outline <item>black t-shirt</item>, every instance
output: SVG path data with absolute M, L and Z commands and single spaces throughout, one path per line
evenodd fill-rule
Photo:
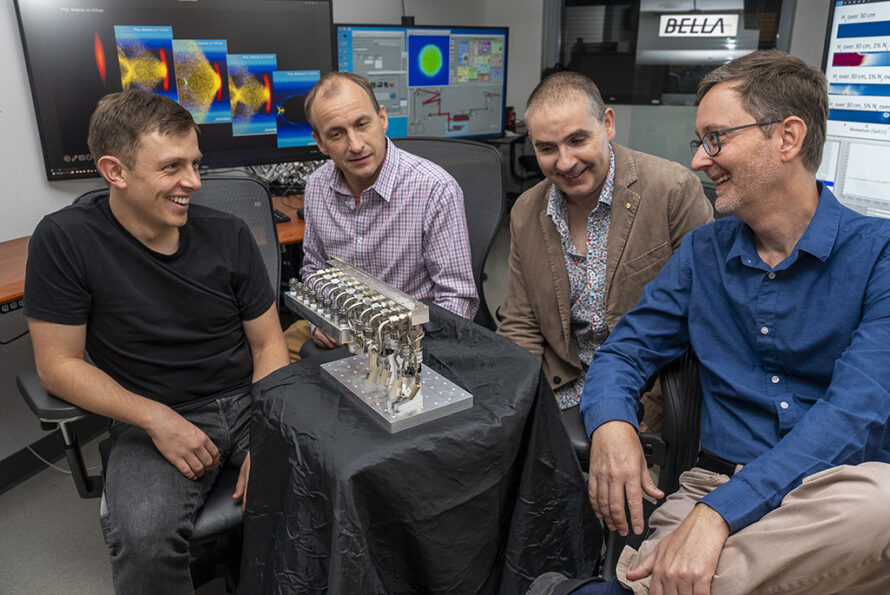
M 245 389 L 252 381 L 252 358 L 241 322 L 262 315 L 273 304 L 275 296 L 255 241 L 245 223 L 236 217 L 199 205 L 190 205 L 187 224 L 180 230 L 180 250 L 170 256 L 153 252 L 129 233 L 113 216 L 106 196 L 87 204 L 72 205 L 43 218 L 30 241 L 25 288 L 25 316 L 49 322 L 73 325 L 87 324 L 86 348 L 93 362 L 124 387 L 140 395 L 182 409 Z

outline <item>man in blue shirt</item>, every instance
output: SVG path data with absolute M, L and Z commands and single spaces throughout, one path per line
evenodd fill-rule
M 824 75 L 796 58 L 777 51 L 761 51 L 733 61 L 708 74 L 699 86 L 692 168 L 706 173 L 717 184 L 716 210 L 733 215 L 691 231 L 667 265 L 646 288 L 640 301 L 618 324 L 592 362 L 580 405 L 592 438 L 589 491 L 595 513 L 620 534 L 643 531 L 641 494 L 663 497 L 649 475 L 637 434 L 636 410 L 639 393 L 656 370 L 692 347 L 700 359 L 703 393 L 701 453 L 697 466 L 682 476 L 680 488 L 649 519 L 654 532 L 637 553 L 626 547 L 618 566 L 619 583 L 637 593 L 890 593 L 890 431 L 890 221 L 862 216 L 840 205 L 829 189 L 815 182 L 826 129 L 827 99 Z M 625 592 L 618 582 L 588 586 L 582 592 Z

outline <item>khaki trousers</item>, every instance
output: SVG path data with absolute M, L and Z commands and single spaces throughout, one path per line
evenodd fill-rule
M 842 466 L 829 469 L 805 478 L 800 486 L 786 495 L 780 506 L 759 520 L 729 537 L 721 554 L 711 588 L 713 595 L 731 595 L 781 593 L 890 595 L 890 464 L 870 462 L 855 466 Z M 617 575 L 621 583 L 638 595 L 648 594 L 651 577 L 632 582 L 626 579 L 627 570 L 634 567 L 652 551 L 660 539 L 671 533 L 686 517 L 701 498 L 729 480 L 728 476 L 694 468 L 680 476 L 680 488 L 651 515 L 650 526 L 655 530 L 651 538 L 643 543 L 638 552 L 629 547 L 625 548 L 618 562 Z
M 302 347 L 307 341 L 312 340 L 310 323 L 305 320 L 298 320 L 284 331 L 285 340 L 288 349 L 291 362 L 299 361 L 301 357 L 299 354 Z

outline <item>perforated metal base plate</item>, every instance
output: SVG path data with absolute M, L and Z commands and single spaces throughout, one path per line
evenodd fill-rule
M 372 419 L 391 434 L 473 407 L 473 396 L 433 370 L 424 365 L 421 372 L 420 407 L 412 411 L 398 413 L 388 410 L 385 406 L 388 395 L 387 390 L 367 380 L 368 370 L 368 354 L 361 354 L 321 365 L 323 376 L 345 392 L 360 409 L 369 411 Z

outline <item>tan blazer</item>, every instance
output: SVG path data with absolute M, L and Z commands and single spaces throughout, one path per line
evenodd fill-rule
M 713 208 L 704 195 L 699 178 L 682 165 L 613 144 L 615 159 L 615 178 L 608 236 L 605 286 L 606 296 L 606 321 L 610 332 L 621 316 L 637 303 L 644 287 L 666 263 L 687 232 L 713 219 Z M 501 324 L 498 332 L 541 358 L 546 376 L 554 389 L 568 383 L 584 372 L 576 344 L 570 332 L 570 286 L 559 233 L 546 211 L 551 184 L 545 180 L 521 195 L 511 211 L 511 243 L 507 296 L 500 309 Z

